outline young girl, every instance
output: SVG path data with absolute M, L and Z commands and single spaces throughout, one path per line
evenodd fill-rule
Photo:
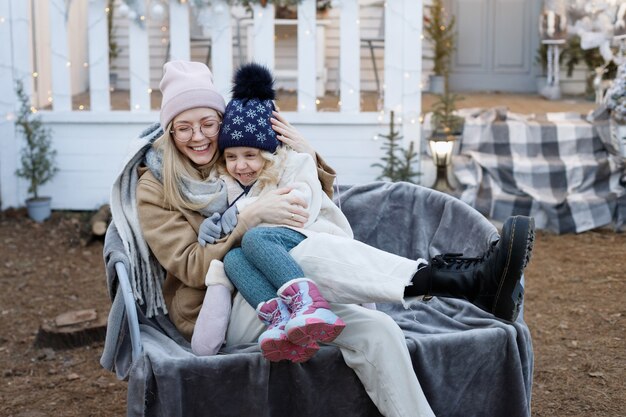
M 435 257 L 431 266 L 424 260 L 411 260 L 387 253 L 353 240 L 349 223 L 336 205 L 322 192 L 312 158 L 280 147 L 278 141 L 263 128 L 271 115 L 273 95 L 271 74 L 262 67 L 251 64 L 240 69 L 236 76 L 233 99 L 226 108 L 218 145 L 224 156 L 218 164 L 227 187 L 229 208 L 224 214 L 211 216 L 206 222 L 210 227 L 201 228 L 199 240 L 214 240 L 231 231 L 237 220 L 237 212 L 272 190 L 287 186 L 292 188 L 291 194 L 307 202 L 308 220 L 302 218 L 303 228 L 260 225 L 246 232 L 239 247 L 232 249 L 224 258 L 225 269 L 229 278 L 248 302 L 257 309 L 258 317 L 269 327 L 258 339 L 264 354 L 270 360 L 287 359 L 298 362 L 308 360 L 318 349 L 317 342 L 331 342 L 341 331 L 343 324 L 330 310 L 322 294 L 333 296 L 332 302 L 344 303 L 382 301 L 402 301 L 405 295 L 437 295 L 468 299 L 481 308 L 507 320 L 515 320 L 523 292 L 519 282 L 530 253 L 529 237 L 532 233 L 532 219 L 521 217 L 512 218 L 505 222 L 501 239 L 483 257 L 469 259 L 448 255 Z M 289 253 L 293 248 L 296 253 L 303 242 L 316 242 L 311 246 L 319 248 L 316 267 L 305 271 Z M 326 260 L 344 257 L 342 271 L 323 266 L 338 264 Z M 372 266 L 372 273 L 358 267 L 359 262 Z M 320 285 L 321 293 L 317 286 L 308 278 L 312 278 Z
M 229 233 L 231 226 L 228 220 L 231 213 L 242 211 L 259 197 L 280 187 L 289 186 L 292 194 L 305 201 L 309 219 L 291 217 L 304 223 L 302 229 L 261 224 L 245 234 L 240 247 L 231 249 L 224 259 L 224 269 L 229 278 L 250 305 L 255 307 L 259 317 L 268 327 L 258 339 L 264 356 L 273 361 L 287 359 L 297 362 L 307 361 L 319 348 L 317 342 L 330 343 L 343 331 L 345 323 L 332 312 L 328 303 L 320 293 L 314 282 L 308 278 L 288 252 L 313 233 L 325 233 L 352 238 L 352 231 L 345 216 L 323 191 L 317 177 L 317 169 L 310 155 L 297 153 L 279 145 L 275 135 L 268 134 L 266 127 L 273 110 L 274 93 L 271 74 L 263 67 L 252 63 L 241 68 L 236 75 L 232 101 L 227 106 L 217 147 L 224 152 L 218 167 L 228 191 L 229 210 L 220 217 L 222 232 Z

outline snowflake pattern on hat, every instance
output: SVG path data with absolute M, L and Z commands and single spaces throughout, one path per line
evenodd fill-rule
M 226 107 L 220 132 L 218 142 L 219 149 L 223 150 L 226 148 L 238 146 L 246 146 L 274 152 L 279 144 L 274 131 L 270 122 L 274 105 L 272 100 L 261 100 L 253 98 L 251 99 L 233 99 Z

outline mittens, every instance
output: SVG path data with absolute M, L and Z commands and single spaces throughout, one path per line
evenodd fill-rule
M 200 226 L 198 234 L 198 241 L 201 246 L 205 246 L 207 243 L 212 244 L 220 237 L 221 228 L 220 221 L 220 214 L 216 212 L 211 216 L 203 221 Z
M 227 209 L 221 216 L 221 220 L 220 221 L 223 234 L 226 235 L 230 234 L 237 224 L 237 217 L 238 211 L 236 205 L 233 205 Z

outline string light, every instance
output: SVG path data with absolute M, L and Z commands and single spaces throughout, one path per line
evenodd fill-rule
M 80 110 L 84 110 L 84 106 L 82 104 L 78 106 L 79 111 Z
M 110 13 L 110 8 L 109 7 L 105 7 L 105 13 L 108 14 Z
M 152 88 L 148 88 L 147 91 L 148 94 L 152 94 L 153 91 Z
M 66 67 L 71 67 L 71 62 L 69 61 L 67 62 L 66 63 Z
M 38 110 L 33 105 L 32 107 L 31 105 L 30 110 L 34 115 L 35 112 L 36 114 Z
M 138 104 L 137 104 L 133 107 L 137 110 L 140 109 L 141 106 Z
M 320 99 L 316 99 L 315 101 L 316 105 L 319 105 L 321 103 Z
M 88 67 L 88 63 L 86 62 L 84 62 L 83 65 L 84 68 L 87 68 Z
M 11 121 L 15 119 L 15 114 L 11 112 L 10 112 L 6 114 L 6 119 L 7 121 Z
M 33 78 L 37 78 L 39 76 L 38 72 L 33 72 L 32 75 Z
M 5 22 L 5 18 L 2 16 L 0 16 L 0 24 L 6 23 Z

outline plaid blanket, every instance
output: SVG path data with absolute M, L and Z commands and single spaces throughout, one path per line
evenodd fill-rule
M 462 189 L 460 198 L 491 219 L 502 222 L 510 215 L 526 215 L 534 217 L 538 228 L 550 230 L 556 233 L 582 232 L 613 223 L 616 229 L 621 229 L 626 217 L 626 173 L 622 156 L 607 141 L 603 131 L 607 123 L 591 123 L 572 113 L 550 113 L 539 117 L 511 113 L 500 109 L 464 109 L 461 114 L 465 119 L 464 133 L 453 159 L 453 172 Z

